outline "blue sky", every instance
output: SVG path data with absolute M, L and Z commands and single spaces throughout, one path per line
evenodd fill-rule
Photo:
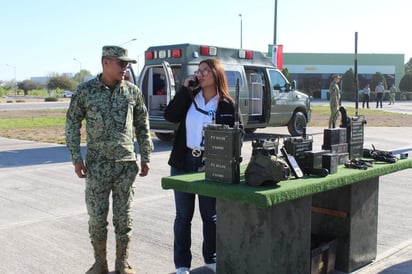
M 77 73 L 80 68 L 89 70 L 94 75 L 101 71 L 100 59 L 102 46 L 110 44 L 119 45 L 134 38 L 138 39 L 125 45 L 129 50 L 129 55 L 139 60 L 139 64 L 134 69 L 141 69 L 144 63 L 144 52 L 149 46 L 182 43 L 195 43 L 226 47 L 240 47 L 240 23 L 242 19 L 243 48 L 263 51 L 267 51 L 268 45 L 274 42 L 274 0 L 210 0 L 206 1 L 170 0 L 158 1 L 128 0 L 119 1 L 109 0 L 73 0 L 69 1 L 55 0 L 15 0 L 2 3 L 0 18 L 0 80 L 8 81 L 14 79 L 14 67 L 19 81 L 35 76 L 46 76 L 56 73 Z M 405 63 L 412 57 L 412 42 L 409 36 L 412 0 L 347 0 L 343 1 L 331 0 L 277 0 L 277 43 L 284 45 L 284 52 L 306 52 L 353 53 L 355 32 L 358 32 L 358 53 L 398 53 L 405 54 Z

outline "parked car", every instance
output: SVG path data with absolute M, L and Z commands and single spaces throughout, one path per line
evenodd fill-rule
M 72 97 L 73 92 L 68 90 L 65 90 L 63 93 L 63 97 L 65 98 L 69 98 Z

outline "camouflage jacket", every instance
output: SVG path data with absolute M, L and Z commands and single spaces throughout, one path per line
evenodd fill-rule
M 336 108 L 340 105 L 340 92 L 339 85 L 332 81 L 329 88 L 330 102 L 330 106 Z
M 112 90 L 99 80 L 101 75 L 97 77 L 80 85 L 77 90 L 72 96 L 69 108 L 66 115 L 66 144 L 71 154 L 72 162 L 75 163 L 83 160 L 80 149 L 81 135 L 81 128 L 83 120 L 85 120 L 87 144 L 86 157 L 86 162 L 107 161 L 131 161 L 136 159 L 134 144 L 135 137 L 139 146 L 141 161 L 150 161 L 150 154 L 153 149 L 153 145 L 150 134 L 147 109 L 146 109 L 141 91 L 134 85 L 127 81 L 120 81 Z

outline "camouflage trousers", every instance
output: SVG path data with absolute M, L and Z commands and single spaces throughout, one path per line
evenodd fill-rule
M 330 115 L 328 126 L 330 128 L 336 127 L 336 123 L 338 116 L 337 114 L 339 107 L 338 105 L 330 105 L 331 114 Z
M 99 241 L 107 239 L 107 219 L 109 210 L 110 198 L 110 193 L 112 193 L 113 224 L 115 229 L 116 239 L 123 241 L 128 241 L 132 231 L 132 207 L 134 196 L 134 182 L 138 171 L 138 167 L 136 161 L 128 161 L 124 162 L 87 163 L 87 171 L 85 195 L 86 204 L 89 217 L 89 233 L 91 241 Z

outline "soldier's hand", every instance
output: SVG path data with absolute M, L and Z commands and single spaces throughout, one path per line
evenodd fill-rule
M 83 161 L 82 161 L 75 163 L 74 168 L 75 168 L 75 172 L 79 178 L 85 178 L 86 176 L 87 170 L 86 166 L 85 166 Z
M 150 169 L 150 165 L 149 162 L 146 162 L 142 161 L 141 163 L 141 167 L 140 171 L 139 176 L 143 177 L 147 175 L 148 175 L 149 169 Z

